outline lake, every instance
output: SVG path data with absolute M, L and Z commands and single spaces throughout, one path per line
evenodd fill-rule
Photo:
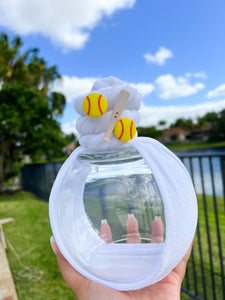
M 213 195 L 213 184 L 214 182 L 215 192 L 217 196 L 224 196 L 225 171 L 225 147 L 219 147 L 217 148 L 198 149 L 194 150 L 184 151 L 175 152 L 175 154 L 182 158 L 183 162 L 191 175 L 191 168 L 192 166 L 192 171 L 195 188 L 197 194 L 203 194 L 203 187 L 204 185 L 205 194 L 209 195 Z M 201 180 L 203 175 L 203 181 Z

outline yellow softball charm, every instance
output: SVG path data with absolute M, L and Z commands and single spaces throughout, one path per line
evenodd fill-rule
M 92 93 L 85 97 L 85 98 L 83 101 L 82 107 L 85 114 L 93 118 L 97 118 L 103 115 L 106 111 L 108 106 L 106 98 L 102 95 L 97 93 Z
M 133 139 L 136 133 L 136 126 L 134 122 L 131 119 L 127 118 L 126 118 L 119 119 L 114 128 L 114 133 L 117 139 L 118 139 L 123 142 L 127 142 Z

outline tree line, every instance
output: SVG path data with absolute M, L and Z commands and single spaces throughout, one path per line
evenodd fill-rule
M 182 128 L 190 132 L 204 129 L 208 125 L 209 125 L 206 133 L 210 142 L 216 142 L 225 141 L 225 109 L 224 109 L 217 113 L 215 112 L 210 112 L 206 113 L 203 117 L 198 117 L 195 121 L 190 118 L 184 119 L 186 118 L 180 118 L 175 121 L 169 125 L 167 123 L 164 119 L 158 122 L 157 126 L 143 127 L 137 127 L 139 137 L 140 136 L 146 136 L 158 139 L 163 136 L 163 133 L 171 129 L 176 128 Z

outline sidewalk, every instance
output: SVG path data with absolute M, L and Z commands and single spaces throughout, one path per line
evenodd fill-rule
M 18 300 L 14 283 L 13 279 L 8 262 L 8 261 L 5 249 L 6 249 L 6 245 L 3 231 L 2 226 L 2 224 L 12 221 L 13 220 L 9 218 L 9 219 L 0 220 L 0 300 Z

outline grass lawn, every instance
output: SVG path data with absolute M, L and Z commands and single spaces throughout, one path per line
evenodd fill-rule
M 166 143 L 165 146 L 169 148 L 172 151 L 183 151 L 195 149 L 211 148 L 216 147 L 225 147 L 225 141 L 221 142 L 217 142 L 201 141 L 197 141 L 195 142 L 177 143 Z
M 14 221 L 4 225 L 5 236 L 15 250 L 16 254 L 12 248 L 8 247 L 7 252 L 10 265 L 16 286 L 18 296 L 20 300 L 63 300 L 76 299 L 73 293 L 66 285 L 58 268 L 55 256 L 50 248 L 49 239 L 51 235 L 48 214 L 48 203 L 40 201 L 31 194 L 26 192 L 18 192 L 13 194 L 0 196 L 0 218 L 14 217 Z M 215 222 L 215 218 L 213 200 L 211 196 L 207 196 L 206 200 L 208 211 L 208 218 L 212 250 L 216 292 L 218 299 L 222 299 L 222 291 L 220 263 L 218 249 L 218 243 Z M 198 196 L 199 210 L 199 231 L 201 236 L 201 240 L 205 278 L 208 299 L 212 299 L 212 284 L 211 275 L 209 271 L 210 267 L 209 253 L 207 238 L 206 223 L 202 196 Z M 196 278 L 194 278 L 193 262 L 191 257 L 188 266 L 188 280 L 184 279 L 183 286 L 194 292 L 195 290 L 195 282 L 197 283 L 198 295 L 203 298 L 201 263 L 199 252 L 198 239 L 198 235 L 196 235 L 194 246 L 194 250 Z M 220 226 L 221 241 L 222 243 L 224 260 L 225 262 L 225 220 L 223 204 L 223 198 L 218 197 L 217 202 Z M 181 299 L 187 300 L 192 298 L 183 293 Z M 27 271 L 26 267 L 30 268 Z
M 58 268 L 55 256 L 51 249 L 49 241 L 51 234 L 48 215 L 48 203 L 39 200 L 29 193 L 22 192 L 18 192 L 13 194 L 0 196 L 0 219 L 9 217 L 13 217 L 14 221 L 4 225 L 3 229 L 7 239 L 15 250 L 17 254 L 8 246 L 7 253 L 11 269 L 14 279 L 19 300 L 68 300 L 76 299 L 73 293 L 66 285 Z M 30 270 L 26 269 L 27 266 Z

